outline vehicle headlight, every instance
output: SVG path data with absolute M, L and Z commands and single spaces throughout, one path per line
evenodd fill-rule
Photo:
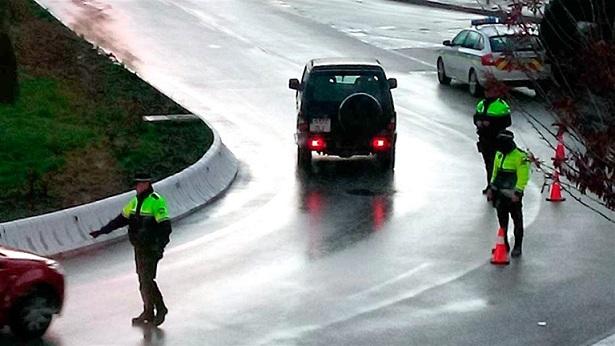
M 48 260 L 46 263 L 48 267 L 49 268 L 63 275 L 64 273 L 64 272 L 63 268 L 59 262 L 52 260 Z

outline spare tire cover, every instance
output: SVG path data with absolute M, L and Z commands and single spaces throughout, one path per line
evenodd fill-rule
M 369 94 L 363 93 L 354 93 L 343 100 L 339 107 L 338 118 L 340 124 L 345 134 L 355 136 L 370 136 L 380 131 L 384 127 L 383 118 L 383 110 L 378 100 Z

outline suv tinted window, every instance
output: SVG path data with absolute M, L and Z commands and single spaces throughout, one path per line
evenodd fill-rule
M 373 96 L 381 102 L 384 98 L 383 91 L 388 91 L 388 85 L 383 73 L 379 71 L 315 71 L 311 75 L 306 85 L 305 92 L 308 99 L 312 102 L 330 102 L 339 103 L 351 94 L 358 93 L 366 93 Z

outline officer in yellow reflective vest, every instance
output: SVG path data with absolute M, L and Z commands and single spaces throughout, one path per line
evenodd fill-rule
M 522 204 L 522 197 L 530 176 L 530 162 L 526 153 L 516 147 L 513 133 L 505 129 L 497 135 L 496 140 L 497 151 L 495 156 L 491 181 L 487 194 L 487 199 L 494 202 L 500 227 L 507 231 L 509 220 L 509 213 L 512 218 L 514 225 L 514 233 L 515 241 L 511 256 L 518 257 L 522 254 L 522 245 L 524 233 L 523 225 Z M 507 237 L 504 237 L 507 249 L 510 248 Z
M 132 320 L 133 324 L 151 323 L 157 326 L 163 323 L 168 310 L 164 303 L 162 295 L 155 280 L 158 262 L 163 256 L 164 249 L 168 242 L 171 231 L 171 225 L 165 199 L 153 190 L 151 176 L 144 174 L 137 174 L 135 179 L 137 195 L 129 201 L 118 216 L 100 229 L 89 233 L 95 238 L 103 234 L 107 234 L 118 228 L 128 225 L 128 231 L 129 239 L 134 248 L 136 268 L 139 280 L 139 287 L 144 305 L 144 311 Z
M 489 89 L 485 90 L 486 98 L 479 101 L 476 107 L 476 111 L 473 118 L 476 128 L 478 136 L 478 140 L 477 145 L 478 151 L 482 154 L 485 166 L 487 178 L 487 187 L 483 191 L 483 195 L 487 192 L 489 183 L 491 179 L 494 158 L 496 150 L 495 145 L 497 134 L 511 125 L 511 115 L 509 105 L 501 98 L 496 96 L 496 92 Z

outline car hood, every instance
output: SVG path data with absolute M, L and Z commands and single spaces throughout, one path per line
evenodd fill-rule
M 6 248 L 4 247 L 0 247 L 0 257 L 4 257 L 10 259 L 21 260 L 25 260 L 45 262 L 49 261 L 49 259 L 30 253 L 18 250 Z

